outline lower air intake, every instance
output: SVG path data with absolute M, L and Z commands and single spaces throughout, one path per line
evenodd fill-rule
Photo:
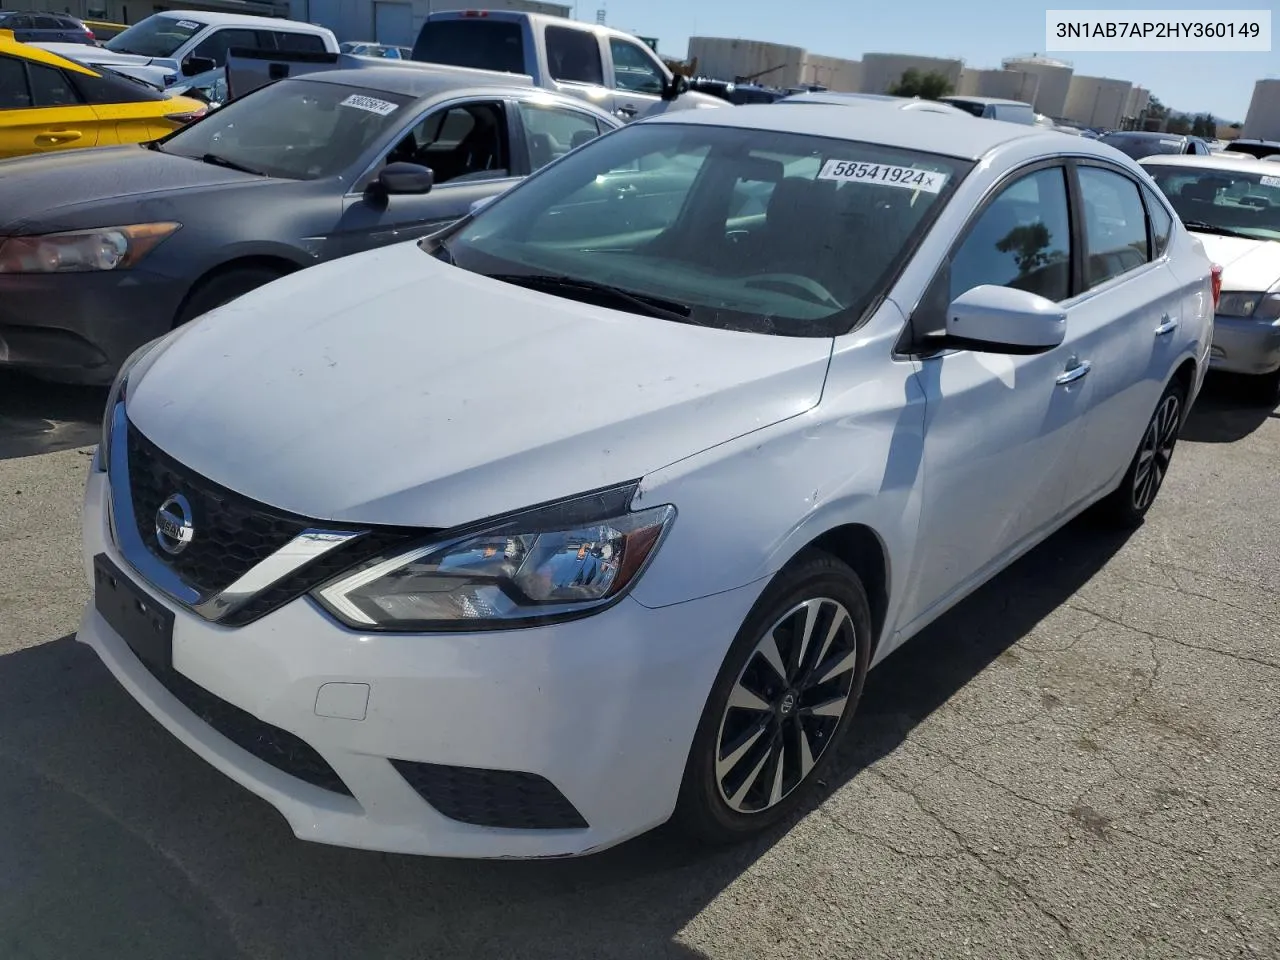
M 538 775 L 525 772 L 490 770 L 420 763 L 393 759 L 391 763 L 421 797 L 441 814 L 453 820 L 478 826 L 517 829 L 581 829 L 589 826 L 584 818 L 550 781 Z

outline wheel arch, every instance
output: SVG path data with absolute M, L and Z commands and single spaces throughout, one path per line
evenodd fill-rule
M 882 641 L 888 615 L 891 586 L 891 567 L 889 551 L 879 534 L 867 524 L 851 522 L 831 527 L 804 545 L 782 568 L 789 566 L 808 551 L 820 550 L 830 554 L 845 563 L 857 573 L 866 593 L 871 613 L 873 637 L 871 652 L 873 658 Z
M 264 269 L 276 271 L 282 277 L 303 268 L 302 264 L 283 256 L 272 254 L 251 254 L 236 257 L 222 262 L 206 270 L 191 284 L 174 313 L 172 325 L 176 327 L 191 301 L 204 287 L 217 278 L 239 270 L 248 269 Z

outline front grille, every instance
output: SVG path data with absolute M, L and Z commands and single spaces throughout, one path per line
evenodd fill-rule
M 224 589 L 311 526 L 307 519 L 279 511 L 243 497 L 189 470 L 145 438 L 131 423 L 127 435 L 130 491 L 139 534 L 147 548 L 204 597 Z M 196 536 L 181 553 L 173 556 L 161 550 L 156 542 L 155 517 L 165 500 L 179 492 L 189 500 Z
M 288 775 L 331 792 L 351 796 L 350 791 L 329 764 L 308 744 L 290 732 L 266 723 L 204 689 L 174 669 L 163 669 L 142 663 L 168 691 L 201 720 L 239 747 Z
M 532 773 L 481 769 L 431 764 L 391 759 L 393 766 L 424 800 L 444 816 L 456 821 L 480 826 L 519 829 L 582 829 L 589 825 L 565 796 L 548 779 Z

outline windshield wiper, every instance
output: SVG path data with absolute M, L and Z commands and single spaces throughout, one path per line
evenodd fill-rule
M 566 276 L 526 274 L 496 274 L 489 277 L 497 280 L 548 292 L 556 292 L 588 294 L 600 299 L 623 305 L 632 312 L 682 323 L 691 323 L 692 308 L 685 304 L 630 291 L 612 285 Z
M 1240 231 L 1199 220 L 1183 220 L 1183 225 L 1189 230 L 1244 239 L 1257 239 L 1257 238 Z
M 200 158 L 202 162 L 259 176 L 266 176 L 264 172 L 244 165 L 237 162 L 213 153 L 206 153 Z

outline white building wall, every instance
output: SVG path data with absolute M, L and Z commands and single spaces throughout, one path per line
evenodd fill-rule
M 1150 99 L 1150 91 L 1140 86 L 1133 86 L 1126 107 L 1126 117 L 1137 118 L 1147 109 Z
M 711 37 L 691 37 L 688 46 L 688 61 L 695 61 L 697 75 L 735 82 L 739 77 L 757 79 L 763 85 L 784 87 L 797 86 L 808 81 L 801 76 L 807 53 L 801 48 L 752 40 Z
M 833 91 L 844 92 L 859 92 L 862 86 L 863 66 L 860 61 L 806 53 L 802 66 L 800 83 L 824 86 Z
M 1073 71 L 1071 65 L 1063 61 L 1037 57 L 1014 57 L 1003 61 L 1003 69 L 1031 74 L 1039 78 L 1033 106 L 1037 112 L 1052 117 L 1062 118 L 1066 116 L 1065 110 Z
M 887 89 L 898 81 L 906 70 L 914 69 L 922 73 L 936 72 L 946 76 L 953 88 L 959 87 L 963 64 L 959 59 L 925 57 L 901 54 L 869 53 L 862 58 L 862 92 L 885 93 Z
M 1072 75 L 1064 116 L 1072 121 L 1094 127 L 1108 129 L 1119 128 L 1125 115 L 1132 86 L 1131 82 L 1107 78 Z
M 1280 79 L 1264 79 L 1256 82 L 1254 91 L 1243 127 L 1240 133 L 1241 137 L 1255 139 L 1280 140 Z

